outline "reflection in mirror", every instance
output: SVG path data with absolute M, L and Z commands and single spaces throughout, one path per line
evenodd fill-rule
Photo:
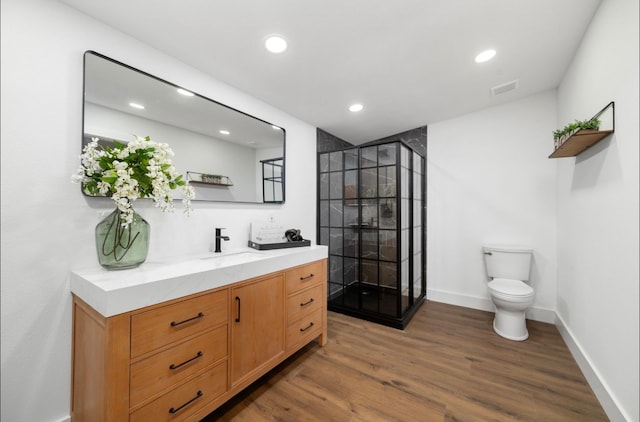
M 84 73 L 83 146 L 93 137 L 99 137 L 106 145 L 116 140 L 125 143 L 133 139 L 135 135 L 151 137 L 154 141 L 168 144 L 174 152 L 173 163 L 177 171 L 190 181 L 196 192 L 196 200 L 257 203 L 284 203 L 284 174 L 285 130 L 231 108 L 92 51 L 87 51 L 84 56 Z
M 262 160 L 263 200 L 266 203 L 278 203 L 283 201 L 282 195 L 283 189 L 282 185 L 283 181 L 283 157 L 271 159 Z

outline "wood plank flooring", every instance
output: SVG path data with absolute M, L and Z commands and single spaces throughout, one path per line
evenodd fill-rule
M 428 301 L 422 306 L 404 331 L 386 327 L 332 312 L 328 316 L 328 343 L 323 349 L 313 342 L 211 414 L 202 421 L 332 421 L 465 421 L 608 421 L 606 416 L 554 325 L 528 321 L 530 338 L 523 342 L 509 341 L 498 336 L 492 329 L 493 313 Z

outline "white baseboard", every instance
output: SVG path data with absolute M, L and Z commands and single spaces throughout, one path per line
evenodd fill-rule
M 587 354 L 585 354 L 581 346 L 563 320 L 559 315 L 556 315 L 556 324 L 561 336 L 572 354 L 586 379 L 607 415 L 612 422 L 620 422 L 629 421 L 632 419 L 624 414 L 614 397 L 605 383 L 599 375 L 598 372 L 592 364 Z
M 71 422 L 71 418 L 72 417 L 69 416 L 59 419 L 56 421 L 54 422 Z
M 496 311 L 490 298 L 472 296 L 464 295 L 457 293 L 441 290 L 427 289 L 427 299 L 439 302 L 475 309 L 491 312 Z M 526 311 L 526 318 L 536 321 L 555 324 L 556 318 L 555 311 L 549 309 L 541 308 L 533 306 Z

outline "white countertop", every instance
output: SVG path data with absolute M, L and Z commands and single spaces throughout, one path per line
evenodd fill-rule
M 98 266 L 72 271 L 70 279 L 71 292 L 88 304 L 102 315 L 107 317 L 208 290 L 328 257 L 328 247 L 320 245 L 271 250 L 258 250 L 246 248 L 216 254 L 211 252 L 187 257 L 179 257 L 155 261 L 147 261 L 136 269 L 108 271 Z

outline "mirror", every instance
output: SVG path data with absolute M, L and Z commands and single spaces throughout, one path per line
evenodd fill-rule
M 173 163 L 177 172 L 183 174 L 196 190 L 196 200 L 255 203 L 284 203 L 285 145 L 285 130 L 259 119 L 229 107 L 95 52 L 86 51 L 84 57 L 83 147 L 93 137 L 97 137 L 107 145 L 117 139 L 121 144 L 133 140 L 135 135 L 151 137 L 154 141 L 168 144 L 174 152 Z M 176 200 L 180 194 L 175 190 Z

